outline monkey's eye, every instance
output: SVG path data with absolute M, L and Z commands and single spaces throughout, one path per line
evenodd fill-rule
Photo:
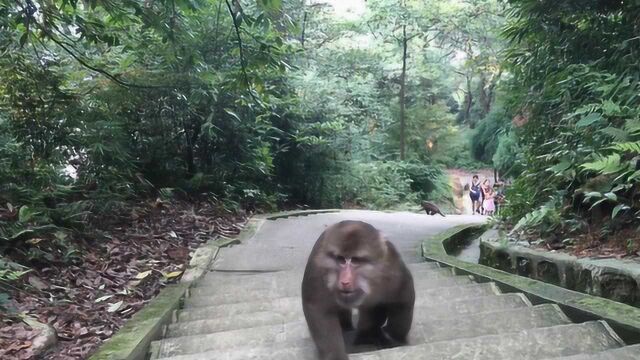
M 340 264 L 345 264 L 346 262 L 346 258 L 335 253 L 331 252 L 330 251 L 327 255 L 337 263 Z
M 365 264 L 370 262 L 370 260 L 368 258 L 364 257 L 353 257 L 351 260 L 351 262 L 355 265 L 360 265 Z

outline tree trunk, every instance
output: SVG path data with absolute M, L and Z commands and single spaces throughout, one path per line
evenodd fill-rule
M 470 115 L 471 110 L 473 103 L 473 98 L 471 86 L 472 82 L 472 78 L 469 74 L 466 77 L 466 86 L 465 101 L 464 118 L 464 122 L 468 123 L 471 129 L 475 128 L 475 124 L 471 122 Z
M 400 81 L 399 106 L 400 104 L 400 161 L 405 159 L 405 146 L 406 141 L 405 136 L 406 127 L 405 114 L 405 88 L 407 55 L 407 51 L 408 41 L 406 31 L 406 25 L 402 26 L 403 31 L 403 35 L 402 42 L 403 48 L 402 69 Z
M 480 78 L 480 82 L 478 86 L 479 92 L 479 100 L 482 107 L 482 114 L 481 118 L 483 118 L 489 113 L 491 106 L 492 99 L 491 98 L 490 87 L 487 83 L 486 77 L 483 73 Z
M 304 50 L 305 46 L 305 35 L 308 13 L 305 9 L 302 24 L 301 36 L 300 40 L 301 46 Z

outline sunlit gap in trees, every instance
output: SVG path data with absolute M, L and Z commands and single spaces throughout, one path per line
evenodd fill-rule
M 337 17 L 343 18 L 347 20 L 354 20 L 360 17 L 364 14 L 366 8 L 366 4 L 365 0 L 310 0 L 309 2 L 312 4 L 320 4 L 325 3 L 331 5 L 333 8 Z

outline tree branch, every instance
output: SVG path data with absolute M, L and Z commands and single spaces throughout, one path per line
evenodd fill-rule
M 260 103 L 253 93 L 250 83 L 246 68 L 243 46 L 241 37 L 239 24 L 237 23 L 236 14 L 233 10 L 228 0 L 225 0 L 230 16 L 231 15 L 237 39 L 238 43 L 239 52 L 241 69 L 243 74 L 246 85 L 250 95 L 254 101 L 258 104 Z M 241 13 L 241 7 L 237 12 Z

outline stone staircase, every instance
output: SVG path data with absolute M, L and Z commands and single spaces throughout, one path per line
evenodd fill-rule
M 351 348 L 350 359 L 370 360 L 379 359 L 465 359 L 482 360 L 519 359 L 614 360 L 640 359 L 640 345 L 626 346 L 605 321 L 595 321 L 578 324 L 572 323 L 556 305 L 548 304 L 533 306 L 522 293 L 502 294 L 493 283 L 475 283 L 469 276 L 455 276 L 451 270 L 437 267 L 434 263 L 409 264 L 414 277 L 416 292 L 414 319 L 409 346 L 380 350 L 369 348 Z M 164 339 L 151 343 L 150 354 L 152 359 L 192 360 L 201 359 L 232 360 L 262 359 L 293 360 L 316 359 L 316 352 L 303 317 L 300 296 L 302 270 L 264 273 L 226 272 L 210 272 L 192 288 L 182 310 L 176 314 L 176 321 L 167 327 Z

